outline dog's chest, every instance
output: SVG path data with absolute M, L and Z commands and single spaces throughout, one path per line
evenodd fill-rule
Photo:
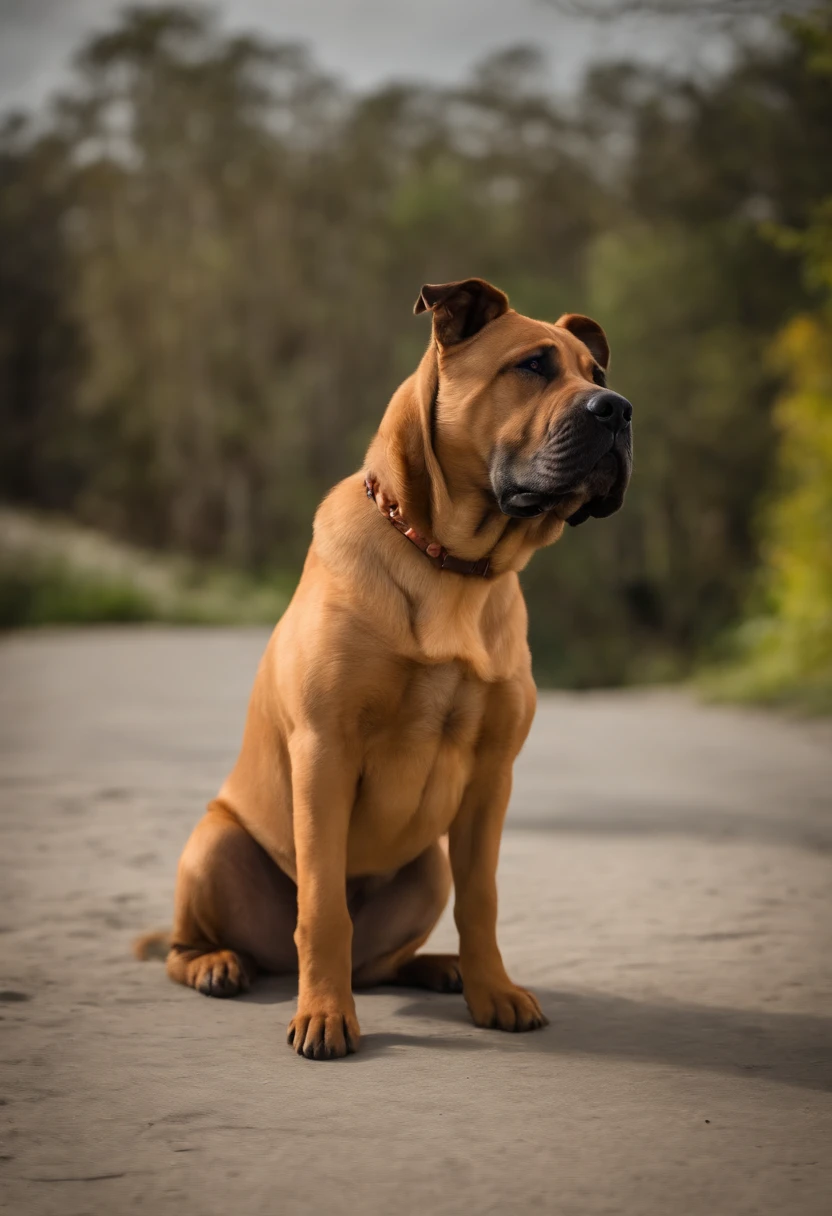
M 472 676 L 460 662 L 428 667 L 414 667 L 390 696 L 389 689 L 384 703 L 373 701 L 364 708 L 362 716 L 364 754 L 350 834 L 350 871 L 393 868 L 406 863 L 449 829 L 471 775 L 486 702 L 486 685 Z

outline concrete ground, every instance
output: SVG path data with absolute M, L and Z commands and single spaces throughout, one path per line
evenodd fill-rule
M 260 632 L 122 630 L 13 635 L 0 644 L 0 989 L 0 1206 L 17 1216 L 278 1214 L 611 1213 L 701 1216 L 832 1212 L 832 725 L 699 707 L 675 691 L 545 696 L 519 767 L 501 863 L 501 941 L 512 976 L 537 991 L 552 1023 L 545 1031 L 517 1037 L 473 1028 L 460 997 L 386 990 L 357 997 L 364 1039 L 359 1056 L 326 1065 L 299 1060 L 283 1042 L 293 1003 L 293 983 L 267 979 L 243 1000 L 214 1001 L 168 983 L 159 963 L 134 963 L 128 945 L 138 930 L 168 923 L 176 859 L 187 834 L 234 758 L 250 684 L 266 636 Z M 454 946 L 447 916 L 433 937 L 438 947 Z

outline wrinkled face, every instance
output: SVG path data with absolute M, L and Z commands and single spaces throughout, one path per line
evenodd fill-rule
M 472 443 L 476 450 L 485 493 L 490 492 L 505 515 L 528 518 L 550 513 L 575 525 L 590 517 L 607 517 L 621 507 L 632 468 L 632 405 L 606 387 L 607 341 L 600 327 L 588 318 L 568 315 L 556 323 L 540 322 L 507 310 L 483 326 L 466 340 L 440 346 L 439 443 L 452 467 L 466 457 L 470 463 Z

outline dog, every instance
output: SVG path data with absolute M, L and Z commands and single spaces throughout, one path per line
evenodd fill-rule
M 395 984 L 462 993 L 477 1027 L 526 1032 L 547 1024 L 536 997 L 509 979 L 498 946 L 496 869 L 514 762 L 532 724 L 536 694 L 527 639 L 527 613 L 517 574 L 536 550 L 557 540 L 565 528 L 620 509 L 632 468 L 631 404 L 605 386 L 610 351 L 602 328 L 588 317 L 569 313 L 553 323 L 527 318 L 510 308 L 506 294 L 480 278 L 422 287 L 414 311 L 432 315 L 432 338 L 416 371 L 394 393 L 368 451 L 365 468 L 334 487 L 315 515 L 313 538 L 298 588 L 266 649 L 257 673 L 237 764 L 187 842 L 178 867 L 172 933 L 166 938 L 168 976 L 209 996 L 230 997 L 246 989 L 258 973 L 299 973 L 299 994 L 287 1041 L 303 1058 L 332 1059 L 357 1051 L 360 1034 L 353 994 L 360 987 Z M 446 905 L 453 881 L 459 955 L 418 954 Z M 149 955 L 152 935 L 138 944 L 138 954 Z

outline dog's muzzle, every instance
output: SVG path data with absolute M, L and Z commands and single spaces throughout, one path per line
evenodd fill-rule
M 492 487 L 501 511 L 511 517 L 529 519 L 560 509 L 568 522 L 574 527 L 591 517 L 606 517 L 621 508 L 632 468 L 632 404 L 618 394 L 604 389 L 582 397 L 560 425 L 544 448 L 529 458 L 503 451 L 496 456 L 491 475 Z

